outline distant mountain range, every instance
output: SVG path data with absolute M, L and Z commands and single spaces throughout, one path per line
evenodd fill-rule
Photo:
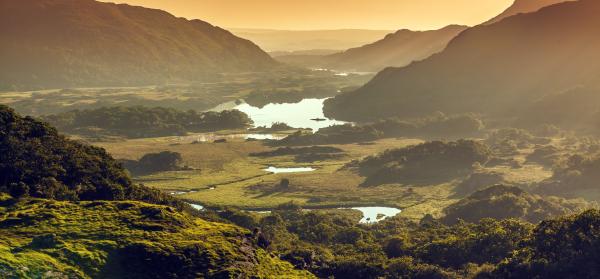
M 574 0 L 516 0 L 510 7 L 500 14 L 492 19 L 483 24 L 490 24 L 495 23 L 502 20 L 502 19 L 522 13 L 528 13 L 537 11 L 542 8 L 559 3 L 570 1 L 576 1 Z
M 269 52 L 278 52 L 285 51 L 289 52 L 313 50 L 335 50 L 339 51 L 364 45 L 373 42 L 382 38 L 393 30 L 375 30 L 353 29 L 325 30 L 282 30 L 260 29 L 252 29 L 230 28 L 231 32 L 240 37 L 248 39 L 254 42 L 263 49 Z
M 264 71 L 279 64 L 253 43 L 203 21 L 178 18 L 164 11 L 120 4 L 104 3 L 90 0 L 0 0 L 0 84 L 3 88 L 89 86 L 136 85 L 196 80 L 222 72 Z
M 558 93 L 580 86 L 593 87 L 600 85 L 600 37 L 597 32 L 600 25 L 600 0 L 580 0 L 552 5 L 536 12 L 516 15 L 492 24 L 474 27 L 464 31 L 451 41 L 444 51 L 427 59 L 403 68 L 389 68 L 379 73 L 374 79 L 358 90 L 338 96 L 326 102 L 326 115 L 345 120 L 369 120 L 392 116 L 410 117 L 438 111 L 448 112 L 473 112 L 510 114 L 549 94 Z
M 461 32 L 468 28 L 467 26 L 451 25 L 438 30 L 424 31 L 413 31 L 404 29 L 387 35 L 382 39 L 375 42 L 357 48 L 353 48 L 346 51 L 328 55 L 291 55 L 275 57 L 279 61 L 298 66 L 313 68 L 325 68 L 339 71 L 360 72 L 376 72 L 390 66 L 399 67 L 405 66 L 415 61 L 424 59 L 435 53 L 442 51 L 446 46 L 448 42 Z

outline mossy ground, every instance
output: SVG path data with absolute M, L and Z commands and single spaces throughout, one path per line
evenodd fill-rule
M 135 202 L 63 202 L 34 199 L 21 201 L 15 204 L 4 196 L 0 210 L 0 278 L 122 278 L 132 274 L 140 278 L 159 278 L 166 275 L 177 275 L 181 278 L 228 278 L 236 276 L 266 278 L 309 278 L 313 276 L 305 272 L 294 270 L 289 263 L 278 260 L 253 244 L 248 231 L 232 225 L 210 222 L 192 217 L 168 207 Z M 141 269 L 147 273 L 134 274 Z

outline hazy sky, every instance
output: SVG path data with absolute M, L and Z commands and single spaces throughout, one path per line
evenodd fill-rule
M 459 24 L 474 25 L 485 21 L 497 15 L 511 4 L 514 0 L 118 0 L 108 1 L 104 2 L 116 2 L 162 9 L 181 17 L 202 19 L 220 27 L 233 28 L 256 28 L 304 30 L 315 29 L 334 29 L 349 28 L 394 30 L 403 28 L 418 29 L 431 29 L 451 24 Z

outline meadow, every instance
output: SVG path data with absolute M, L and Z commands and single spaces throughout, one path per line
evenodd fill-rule
M 183 158 L 183 164 L 193 170 L 162 172 L 134 178 L 136 182 L 171 193 L 189 202 L 211 207 L 231 206 L 249 210 L 270 210 L 284 203 L 293 202 L 305 208 L 340 208 L 360 206 L 388 206 L 402 209 L 402 216 L 417 220 L 428 214 L 438 217 L 442 216 L 442 209 L 460 199 L 455 190 L 463 179 L 457 179 L 441 183 L 424 181 L 407 182 L 403 184 L 395 183 L 372 186 L 363 186 L 364 178 L 354 171 L 343 168 L 350 162 L 394 148 L 400 148 L 424 142 L 419 139 L 395 138 L 379 140 L 367 143 L 328 145 L 343 150 L 344 157 L 312 162 L 298 162 L 293 155 L 260 157 L 250 155 L 254 153 L 276 150 L 264 141 L 249 141 L 242 138 L 229 139 L 226 143 L 202 142 L 194 142 L 194 138 L 202 136 L 199 134 L 186 137 L 175 137 L 153 138 L 92 143 L 104 148 L 116 158 L 135 160 L 148 153 L 162 151 L 179 152 Z M 534 151 L 530 149 L 524 149 L 511 157 L 522 163 L 522 167 L 516 168 L 504 165 L 485 167 L 481 171 L 496 172 L 502 174 L 506 182 L 522 185 L 526 185 L 544 180 L 552 175 L 551 170 L 535 163 L 526 162 L 526 155 Z M 313 167 L 316 171 L 296 173 L 271 173 L 263 170 L 270 166 L 284 168 Z M 282 188 L 279 183 L 284 179 L 289 180 L 289 186 Z M 222 132 L 222 135 L 241 133 L 238 131 Z

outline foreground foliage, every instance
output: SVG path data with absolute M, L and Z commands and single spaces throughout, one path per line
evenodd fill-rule
M 156 190 L 133 184 L 121 165 L 115 160 L 103 149 L 70 140 L 59 134 L 57 130 L 47 124 L 28 117 L 22 117 L 6 106 L 0 106 L 0 174 L 0 192 L 8 192 L 15 196 L 26 196 L 62 200 L 143 200 L 149 202 L 174 205 L 180 208 L 185 205 L 173 198 Z
M 257 246 L 254 236 L 247 231 L 235 226 L 209 222 L 177 212 L 174 208 L 130 201 L 118 202 L 85 202 L 77 203 L 35 199 L 17 201 L 3 194 L 0 209 L 0 277 L 7 278 L 203 278 L 270 278 L 282 276 L 289 278 L 311 278 L 310 273 L 294 270 L 290 264 L 274 258 Z

